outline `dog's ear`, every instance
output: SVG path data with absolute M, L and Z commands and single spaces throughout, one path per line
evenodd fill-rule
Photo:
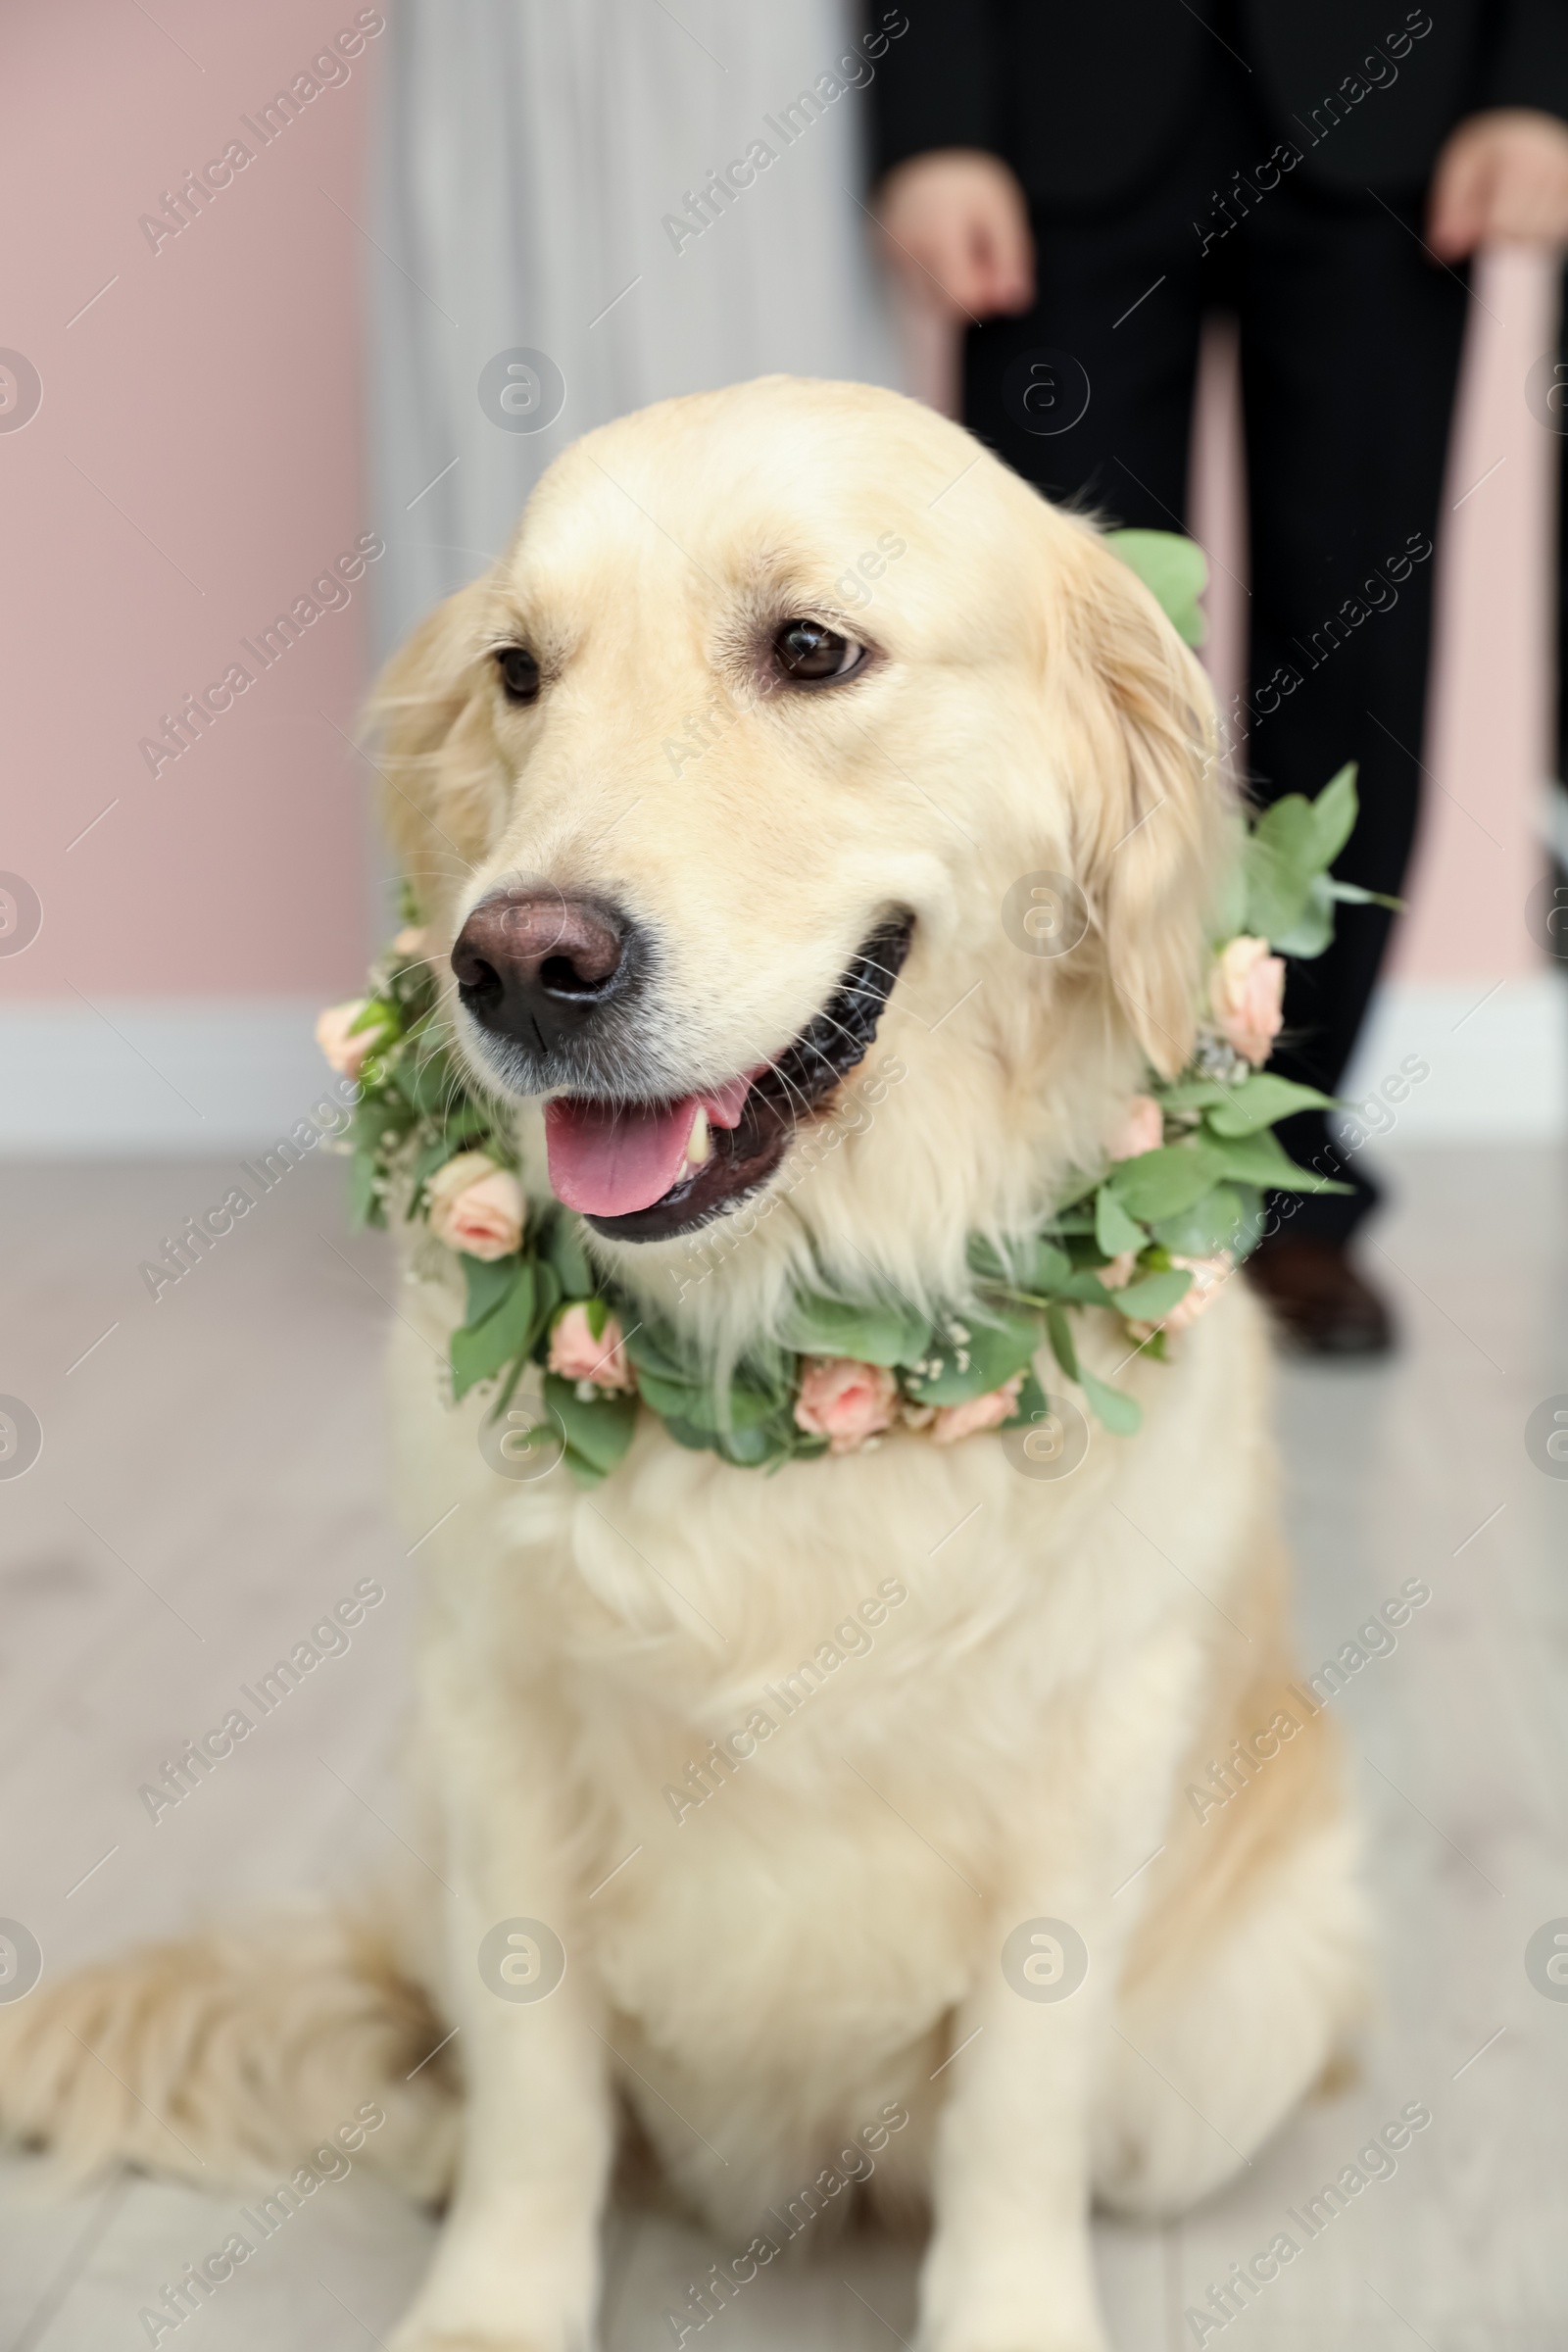
M 1141 580 L 1092 526 L 1057 515 L 1073 536 L 1065 549 L 1068 594 L 1054 599 L 1048 662 L 1068 692 L 1057 713 L 1069 745 L 1065 779 L 1073 830 L 1074 870 L 1083 884 L 1114 999 L 1151 1063 L 1164 1077 L 1176 1075 L 1191 1054 L 1214 918 L 1235 848 L 1234 796 L 1219 763 L 1214 701 L 1206 676 Z
M 439 605 L 419 623 L 386 663 L 368 702 L 361 730 L 373 744 L 382 785 L 382 815 L 403 871 L 425 910 L 486 855 L 495 812 L 495 759 L 479 689 L 498 604 L 495 575 L 488 572 Z

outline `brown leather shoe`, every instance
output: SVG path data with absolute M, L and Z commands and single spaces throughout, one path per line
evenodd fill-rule
M 1247 1262 L 1247 1273 L 1269 1303 L 1280 1336 L 1293 1350 L 1322 1356 L 1366 1356 L 1389 1352 L 1394 1343 L 1393 1321 L 1385 1301 L 1359 1275 L 1343 1245 L 1310 1238 L 1286 1238 L 1265 1243 Z

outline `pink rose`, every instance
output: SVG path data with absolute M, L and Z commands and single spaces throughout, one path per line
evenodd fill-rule
M 429 934 L 425 929 L 417 927 L 405 927 L 396 934 L 391 944 L 394 953 L 406 961 L 425 959 L 429 952 Z
M 1234 1050 L 1256 1067 L 1266 1062 L 1281 1025 L 1285 965 L 1283 959 L 1270 954 L 1266 940 L 1244 935 L 1230 941 L 1209 974 L 1209 1003 L 1218 1030 Z
M 832 1453 L 848 1453 L 891 1425 L 898 1395 L 896 1379 L 890 1370 L 853 1359 L 815 1357 L 807 1359 L 793 1414 L 797 1424 L 806 1434 L 828 1437 Z
M 1163 1121 L 1160 1106 L 1153 1099 L 1145 1095 L 1136 1095 L 1128 1102 L 1122 1122 L 1109 1146 L 1109 1157 L 1114 1161 L 1129 1159 L 1160 1148 L 1163 1142 Z
M 1234 1269 L 1234 1260 L 1230 1251 L 1222 1250 L 1211 1256 L 1200 1259 L 1172 1253 L 1170 1261 L 1172 1267 L 1189 1271 L 1193 1278 L 1187 1292 L 1158 1323 L 1131 1322 L 1128 1327 L 1139 1341 L 1149 1339 L 1157 1328 L 1171 1336 L 1187 1329 L 1205 1313 Z
M 1013 1416 L 1025 1374 L 1019 1372 L 998 1389 L 957 1404 L 940 1409 L 930 1432 L 933 1443 L 948 1445 L 979 1432 L 999 1427 Z
M 526 1209 L 517 1176 L 499 1167 L 486 1153 L 477 1151 L 459 1153 L 431 1177 L 426 1188 L 430 1229 L 446 1246 L 481 1260 L 494 1260 L 514 1252 L 522 1239 Z
M 586 1304 L 578 1302 L 564 1307 L 552 1330 L 548 1357 L 548 1370 L 572 1382 L 587 1381 L 604 1390 L 629 1391 L 634 1386 L 624 1348 L 621 1324 L 613 1312 L 607 1314 L 598 1338 L 594 1337 Z
M 1112 1258 L 1104 1265 L 1095 1270 L 1102 1285 L 1107 1289 L 1124 1289 L 1133 1279 L 1138 1263 L 1138 1250 L 1125 1250 Z
M 330 1067 L 339 1074 L 357 1080 L 368 1056 L 376 1043 L 379 1030 L 373 1026 L 352 1034 L 353 1025 L 365 1011 L 368 1000 L 360 999 L 326 1008 L 318 1015 L 315 1029 L 316 1040 Z

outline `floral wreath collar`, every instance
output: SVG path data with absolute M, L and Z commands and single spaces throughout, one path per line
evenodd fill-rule
M 1061 1424 L 1033 1368 L 1042 1345 L 1108 1432 L 1132 1436 L 1142 1420 L 1137 1400 L 1100 1379 L 1079 1359 L 1068 1315 L 1090 1306 L 1119 1315 L 1133 1351 L 1163 1359 L 1167 1339 L 1194 1323 L 1260 1237 L 1266 1192 L 1346 1190 L 1298 1168 L 1271 1130 L 1279 1120 L 1333 1099 L 1262 1069 L 1280 1026 L 1285 956 L 1316 956 L 1332 937 L 1335 903 L 1373 896 L 1328 874 L 1356 818 L 1354 768 L 1345 767 L 1315 799 L 1285 797 L 1250 822 L 1231 914 L 1208 977 L 1206 1017 L 1187 1069 L 1134 1097 L 1101 1172 L 1085 1180 L 1027 1241 L 1003 1256 L 978 1238 L 968 1248 L 974 1301 L 931 1320 L 904 1305 L 797 1294 L 784 1342 L 749 1355 L 720 1388 L 676 1341 L 590 1267 L 575 1215 L 557 1204 L 528 1211 L 505 1116 L 472 1090 L 439 1015 L 438 988 L 407 890 L 404 928 L 370 970 L 368 995 L 321 1013 L 316 1032 L 330 1064 L 360 1085 L 353 1126 L 339 1149 L 352 1153 L 351 1211 L 360 1226 L 417 1221 L 459 1258 L 466 1308 L 449 1343 L 452 1401 L 480 1387 L 495 1392 L 490 1420 L 502 1419 L 528 1365 L 542 1368 L 544 1403 L 571 1477 L 596 1486 L 627 1452 L 641 1409 L 657 1413 L 675 1442 L 749 1468 L 859 1449 L 900 1425 L 942 1446 L 989 1430 L 1021 1431 L 1027 1465 L 1063 1468 Z M 1111 534 L 1190 644 L 1200 638 L 1201 553 L 1167 533 Z

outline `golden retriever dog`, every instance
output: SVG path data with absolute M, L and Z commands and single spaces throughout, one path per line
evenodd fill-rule
M 604 1485 L 498 1477 L 482 1446 L 493 1395 L 449 1403 L 433 1364 L 464 1309 L 453 1256 L 412 1225 L 391 1366 L 400 1499 L 420 1582 L 415 1886 L 348 1917 L 169 1948 L 52 1984 L 3 2014 L 0 2094 L 7 2130 L 83 2166 L 122 2157 L 194 2178 L 265 2181 L 341 2141 L 448 2211 L 440 2247 L 396 2352 L 578 2352 L 593 2340 L 600 2230 L 618 2147 L 634 2142 L 723 2255 L 674 2335 L 684 2342 L 811 2217 L 813 2245 L 851 2206 L 925 2222 L 921 2352 L 1093 2352 L 1103 2344 L 1087 2229 L 1092 2203 L 1152 2218 L 1224 2183 L 1324 2074 L 1360 2010 L 1365 1962 L 1351 1826 L 1325 1726 L 1292 1702 L 1264 1316 L 1239 1280 L 1154 1362 L 1101 1309 L 1078 1316 L 1082 1362 L 1138 1396 L 1139 1435 L 1093 1434 L 1071 1476 L 1034 1477 L 995 1429 L 942 1446 L 917 1427 L 768 1473 L 679 1445 L 652 1410 Z M 776 378 L 662 404 L 581 438 L 545 474 L 504 561 L 430 616 L 389 667 L 378 701 L 388 811 L 476 1083 L 514 1105 L 527 1196 L 580 1209 L 589 1254 L 629 1299 L 720 1369 L 783 1329 L 794 1289 L 962 1312 L 968 1237 L 1026 1237 L 1097 1167 L 1133 1093 L 1190 1055 L 1235 828 L 1205 678 L 1147 589 L 1087 519 L 1054 509 L 950 421 L 881 389 Z M 1003 909 L 1017 881 L 1066 874 L 1089 913 L 1070 954 L 1024 954 Z M 1232 1802 L 1192 1793 L 1230 1768 Z

